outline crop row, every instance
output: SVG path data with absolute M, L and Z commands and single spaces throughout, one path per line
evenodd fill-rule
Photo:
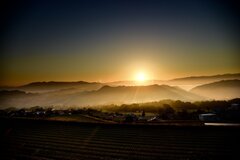
M 226 128 L 213 130 L 214 129 L 200 128 L 186 129 L 178 127 L 179 128 L 150 127 L 144 128 L 144 126 L 140 127 L 118 126 L 111 127 L 111 125 L 107 126 L 95 125 L 68 125 L 68 123 L 59 124 L 51 123 L 42 124 L 34 123 L 30 124 L 18 123 L 16 125 L 12 126 L 10 131 L 5 137 L 3 142 L 4 152 L 6 159 L 41 159 L 45 160 L 56 159 L 74 160 L 81 159 L 107 159 L 105 160 L 120 159 L 219 159 L 226 158 L 231 159 L 239 153 L 234 145 L 239 142 L 239 130 L 227 130 Z

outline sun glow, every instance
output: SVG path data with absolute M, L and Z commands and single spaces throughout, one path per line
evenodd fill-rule
M 136 76 L 136 81 L 140 82 L 144 82 L 146 80 L 146 76 L 143 72 L 139 72 Z

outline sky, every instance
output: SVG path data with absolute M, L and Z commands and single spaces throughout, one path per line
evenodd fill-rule
M 240 23 L 238 11 L 240 7 L 236 1 L 210 0 L 185 0 L 181 1 L 175 0 L 107 0 L 26 0 L 18 1 L 10 0 L 2 2 L 1 12 L 3 25 L 1 30 L 0 85 L 20 85 L 35 81 L 91 81 L 104 82 L 128 80 L 134 80 L 138 74 L 144 74 L 146 79 L 163 80 L 187 76 L 210 75 L 229 73 L 240 73 L 239 55 Z

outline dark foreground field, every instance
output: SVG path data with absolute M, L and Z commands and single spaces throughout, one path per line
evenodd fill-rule
M 64 122 L 33 120 L 13 120 L 1 119 L 1 159 L 75 159 L 161 159 L 204 159 L 239 159 L 240 149 L 240 145 L 239 141 L 240 131 L 239 127 L 207 126 L 161 126 L 139 125 L 96 124 Z

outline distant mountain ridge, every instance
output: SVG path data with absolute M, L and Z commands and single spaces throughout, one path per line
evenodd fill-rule
M 174 86 L 178 86 L 184 89 L 186 89 L 188 90 L 193 88 L 199 85 L 201 85 L 205 84 L 219 81 L 224 80 L 240 79 L 240 73 L 235 73 L 233 74 L 223 74 L 208 76 L 194 76 L 178 78 L 173 79 L 169 80 L 151 80 L 147 81 L 142 85 L 151 85 L 155 84 L 162 85 L 162 84 Z M 108 83 L 108 85 L 115 86 L 123 85 L 130 86 L 135 85 L 139 85 L 137 82 L 133 81 L 115 81 L 117 82 L 112 82 Z
M 43 81 L 44 82 L 33 82 L 22 86 L 37 86 L 35 85 L 39 86 L 43 86 L 44 84 L 44 86 L 59 85 L 67 85 L 82 84 L 87 84 L 98 83 L 96 82 L 89 82 L 83 81 L 71 82 L 57 81 L 51 81 L 47 82 Z
M 202 100 L 204 96 L 207 99 L 226 99 L 239 97 L 239 91 L 235 88 L 239 87 L 223 87 L 217 90 L 215 86 L 206 92 L 207 88 L 197 88 L 195 87 L 225 80 L 231 80 L 235 79 L 240 80 L 240 73 L 236 74 L 229 74 L 209 76 L 202 76 L 179 78 L 166 81 L 162 81 L 154 80 L 136 84 L 138 82 L 132 81 L 121 81 L 108 83 L 88 82 L 84 81 L 72 82 L 59 82 L 55 81 L 45 82 L 35 82 L 17 87 L 12 87 L 0 88 L 0 91 L 5 90 L 12 91 L 16 90 L 23 91 L 21 94 L 19 91 L 18 95 L 22 94 L 15 99 L 11 99 L 11 96 L 6 97 L 5 94 L 17 95 L 17 91 L 9 93 L 5 92 L 0 92 L 0 97 L 5 97 L 0 100 L 10 103 L 26 105 L 25 104 L 33 105 L 38 104 L 47 105 L 56 104 L 63 105 L 68 105 L 72 104 L 77 105 L 94 105 L 108 103 L 127 103 L 147 101 L 154 101 L 164 99 L 195 100 Z M 28 98 L 28 101 L 22 103 L 24 99 L 31 96 L 28 94 L 24 95 L 24 93 L 40 93 L 32 98 Z M 228 93 L 225 96 L 221 93 Z M 142 85 L 144 86 L 137 86 Z
M 180 78 L 176 78 L 168 81 L 171 82 L 188 82 L 201 83 L 199 82 L 203 83 L 208 82 L 209 84 L 209 81 L 218 81 L 223 80 L 236 79 L 240 79 L 240 73 L 236 73 L 234 74 L 223 74 L 208 76 L 193 76 Z
M 197 100 L 202 99 L 202 97 L 186 91 L 182 89 L 177 87 L 173 87 L 165 85 L 151 85 L 147 86 L 118 86 L 114 87 L 108 86 L 104 86 L 100 89 L 96 91 L 92 91 L 87 93 L 85 98 L 88 98 L 98 103 L 99 104 L 107 104 L 116 103 L 120 104 L 125 103 L 139 103 L 144 102 L 157 101 L 165 99 L 182 100 L 189 101 L 193 101 Z M 78 102 L 81 99 L 77 99 Z M 104 99 L 108 99 L 105 102 Z
M 46 92 L 51 92 L 59 90 L 69 90 L 70 93 L 72 89 L 72 92 L 79 91 L 88 91 L 97 90 L 101 88 L 101 87 L 105 85 L 114 86 L 132 86 L 145 85 L 147 86 L 156 84 L 161 85 L 178 86 L 186 90 L 189 90 L 197 86 L 210 83 L 219 81 L 224 80 L 240 79 L 240 73 L 235 73 L 237 74 L 227 74 L 208 76 L 197 76 L 178 78 L 170 80 L 149 80 L 142 83 L 141 83 L 134 81 L 118 81 L 105 83 L 95 82 L 78 81 L 76 82 L 60 82 L 56 81 L 42 82 L 34 82 L 24 85 L 16 87 L 0 87 L 0 90 L 19 90 L 27 92 L 39 93 Z
M 45 92 L 50 92 L 59 90 L 70 89 L 78 89 L 79 91 L 92 90 L 98 89 L 103 86 L 101 83 L 95 82 L 78 81 L 76 82 L 64 82 L 51 81 L 47 82 L 34 82 L 24 85 L 17 87 L 3 87 L 2 90 L 19 90 L 27 92 L 40 92 L 38 93 Z
M 196 88 L 191 89 L 191 92 L 196 94 L 214 99 L 225 99 L 240 98 L 240 80 L 236 79 L 234 80 L 224 80 L 207 84 L 205 84 L 200 86 L 194 87 Z
M 0 95 L 5 96 L 10 96 L 15 95 L 13 96 L 19 95 L 20 96 L 29 94 L 33 94 L 31 93 L 27 93 L 23 91 L 15 90 L 7 91 L 9 90 L 1 90 L 0 93 Z
M 7 91 L 10 96 L 6 96 L 6 93 L 2 94 L 0 93 L 0 99 L 3 99 L 0 102 L 0 107 L 16 107 L 23 106 L 21 107 L 44 106 L 77 106 L 81 107 L 81 106 L 113 104 L 133 103 L 137 103 L 155 101 L 166 99 L 193 101 L 203 99 L 201 97 L 177 87 L 173 87 L 165 85 L 152 85 L 148 86 L 119 86 L 115 87 L 109 86 L 104 86 L 97 90 L 71 93 L 67 93 L 59 91 L 53 92 L 34 94 L 27 94 L 21 91 L 22 96 L 19 96 L 18 92 L 15 96 L 15 91 Z
M 237 80 L 224 80 L 207 84 L 201 85 L 192 89 L 189 92 L 176 86 L 162 85 L 134 86 L 113 86 L 98 84 L 98 90 L 95 85 L 91 87 L 96 88 L 91 90 L 89 88 L 84 90 L 82 85 L 89 87 L 88 85 L 94 85 L 89 83 L 81 84 L 81 89 L 71 88 L 56 90 L 50 92 L 34 93 L 29 93 L 22 91 L 15 90 L 9 91 L 4 90 L 0 91 L 0 108 L 9 107 L 22 107 L 45 106 L 76 106 L 80 107 L 89 106 L 95 106 L 111 104 L 138 103 L 157 101 L 165 99 L 179 100 L 186 101 L 196 101 L 216 99 L 217 100 L 222 99 L 220 100 L 236 98 L 240 98 L 240 80 L 236 79 Z

